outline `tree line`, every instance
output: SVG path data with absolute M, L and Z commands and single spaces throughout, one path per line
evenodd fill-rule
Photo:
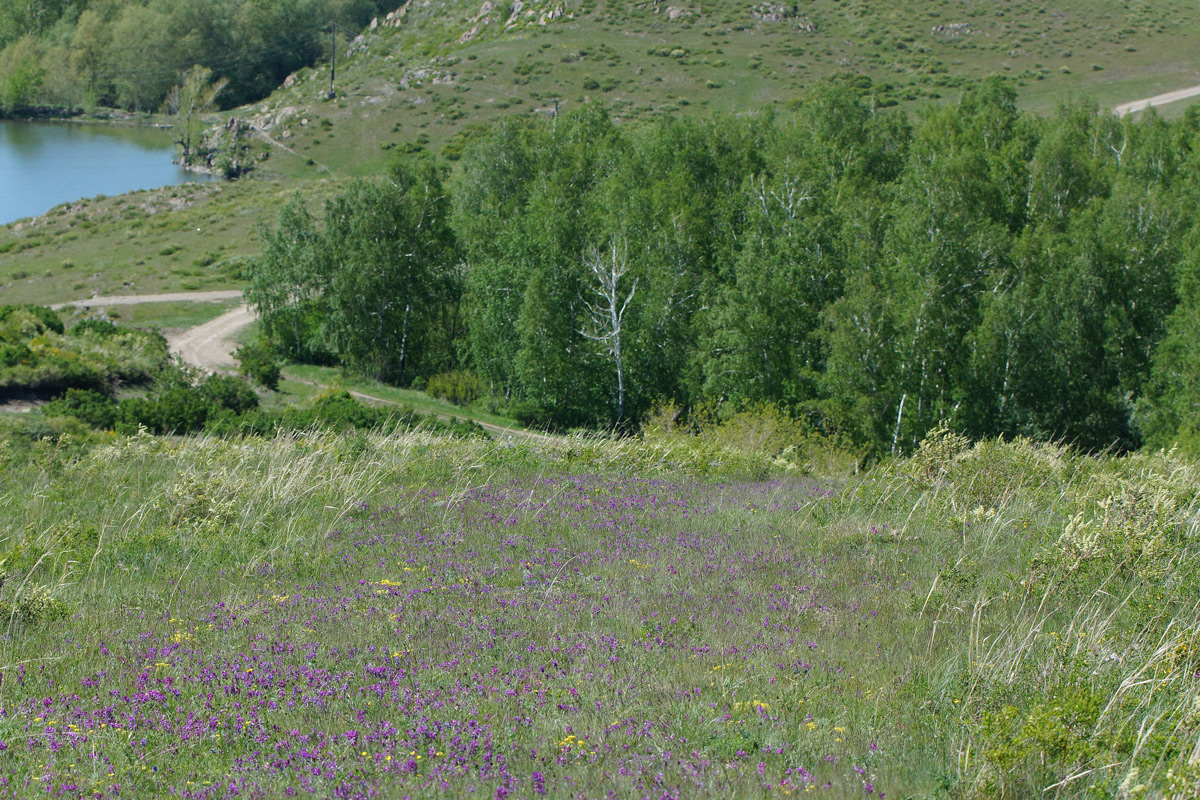
M 1200 113 L 1195 107 L 1177 120 L 1120 118 L 1086 103 L 1066 104 L 1048 118 L 1018 112 L 1013 91 L 996 78 L 968 91 L 959 102 L 906 113 L 873 109 L 869 86 L 845 80 L 816 88 L 794 113 L 619 123 L 595 105 L 555 120 L 505 119 L 478 133 L 452 171 L 421 163 L 396 167 L 385 179 L 358 182 L 327 204 L 319 220 L 297 200 L 284 209 L 250 272 L 249 298 L 258 305 L 270 341 L 294 359 L 343 364 L 400 384 L 419 383 L 446 370 L 470 370 L 499 402 L 527 421 L 561 427 L 628 425 L 662 402 L 729 411 L 769 402 L 823 430 L 849 437 L 877 454 L 908 452 L 941 420 L 970 435 L 1053 438 L 1096 450 L 1196 440 L 1196 398 L 1200 396 L 1200 160 Z
M 156 112 L 186 71 L 199 64 L 227 84 L 218 101 L 227 109 L 266 97 L 294 71 L 328 56 L 330 44 L 327 31 L 331 21 L 358 30 L 375 15 L 395 9 L 397 0 L 0 0 L 0 112 L 44 106 L 68 109 L 109 107 Z

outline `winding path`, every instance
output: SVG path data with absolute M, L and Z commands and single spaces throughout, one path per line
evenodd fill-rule
M 207 322 L 168 337 L 168 346 L 188 364 L 212 372 L 228 372 L 236 366 L 233 357 L 237 334 L 252 323 L 255 318 L 250 308 L 242 304 Z M 85 308 L 157 302 L 213 302 L 241 298 L 241 290 L 218 290 L 214 291 L 139 295 L 95 296 L 52 306 L 56 310 L 72 306 Z M 516 437 L 549 442 L 561 441 L 562 437 L 530 430 L 511 428 L 478 420 L 473 420 L 496 439 Z M 404 404 L 356 391 L 350 391 L 351 396 L 379 405 L 400 406 Z M 436 414 L 443 419 L 451 419 L 451 414 Z
M 244 303 L 210 321 L 168 337 L 168 346 L 188 364 L 213 372 L 227 371 L 235 366 L 232 353 L 236 348 L 235 336 L 254 321 L 254 314 Z M 211 291 L 136 295 L 94 296 L 51 306 L 56 310 L 72 306 L 86 308 L 161 302 L 214 302 L 241 298 L 241 290 L 215 290 Z
M 236 348 L 235 338 L 239 332 L 251 324 L 255 318 L 250 308 L 243 304 L 205 323 L 168 337 L 168 343 L 172 351 L 176 352 L 184 362 L 211 372 L 220 372 L 232 369 L 235 365 L 232 353 Z

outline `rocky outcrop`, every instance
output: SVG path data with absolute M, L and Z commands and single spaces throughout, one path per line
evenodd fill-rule
M 784 22 L 795 16 L 795 11 L 793 7 L 768 2 L 764 2 L 755 6 L 752 11 L 753 16 L 760 22 L 769 23 L 777 23 Z
M 943 24 L 936 25 L 931 28 L 931 33 L 935 35 L 947 36 L 951 38 L 972 33 L 969 23 L 952 23 L 941 25 Z

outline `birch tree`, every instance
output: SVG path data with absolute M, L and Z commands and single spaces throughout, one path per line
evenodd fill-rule
M 323 238 L 300 198 L 296 197 L 281 210 L 277 227 L 259 231 L 265 244 L 262 254 L 251 262 L 248 269 L 248 284 L 244 292 L 247 302 L 254 306 L 265 335 L 298 361 L 311 361 L 320 347 L 320 322 L 328 313 L 319 277 L 327 271 L 320 265 L 326 254 Z
M 406 382 L 416 376 L 429 374 L 433 365 L 446 361 L 438 352 L 453 349 L 454 326 L 444 325 L 444 306 L 457 304 L 459 289 L 455 270 L 457 255 L 452 234 L 447 223 L 448 205 L 437 170 L 427 163 L 413 168 L 396 168 L 387 182 L 355 181 L 345 192 L 327 203 L 323 287 L 329 310 L 327 325 L 331 340 L 343 362 L 383 380 Z
M 626 241 L 613 237 L 610 241 L 607 254 L 602 254 L 596 247 L 591 248 L 585 256 L 584 261 L 594 282 L 590 288 L 595 299 L 585 301 L 589 326 L 579 331 L 583 336 L 600 344 L 605 352 L 613 359 L 617 377 L 617 397 L 616 420 L 619 424 L 623 418 L 625 393 L 625 374 L 622 350 L 622 336 L 625 314 L 636 292 L 638 280 L 634 278 L 626 293 L 621 286 L 622 280 L 629 272 Z

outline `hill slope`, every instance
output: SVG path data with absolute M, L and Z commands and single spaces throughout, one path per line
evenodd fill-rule
M 1180 4 L 1061 3 L 1052 9 L 1040 3 L 926 2 L 895 10 L 868 3 L 824 0 L 787 4 L 743 0 L 672 6 L 662 2 L 622 3 L 587 0 L 520 0 L 506 7 L 475 0 L 433 4 L 412 1 L 339 48 L 335 101 L 328 100 L 328 70 L 303 70 L 269 100 L 241 113 L 299 156 L 283 158 L 285 171 L 295 173 L 326 166 L 335 171 L 371 171 L 395 148 L 444 143 L 468 126 L 504 114 L 551 113 L 587 102 L 602 102 L 623 118 L 668 113 L 745 112 L 795 101 L 812 83 L 837 72 L 851 72 L 872 80 L 879 104 L 913 103 L 956 97 L 960 88 L 987 74 L 1002 73 L 1015 83 L 1025 107 L 1048 111 L 1062 97 L 1087 93 L 1105 106 L 1200 82 L 1198 9 Z

